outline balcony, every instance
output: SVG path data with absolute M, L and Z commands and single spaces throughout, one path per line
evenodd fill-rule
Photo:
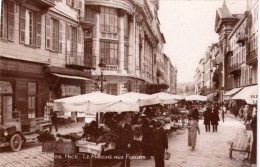
M 71 51 L 67 51 L 66 54 L 66 67 L 71 68 L 77 69 L 81 69 L 82 70 L 87 68 L 85 63 L 84 60 L 84 54 L 83 52 Z
M 240 74 L 241 70 L 241 64 L 235 64 L 229 67 L 229 74 L 234 74 L 232 75 Z
M 95 25 L 95 18 L 91 17 L 79 17 L 79 22 L 83 30 L 88 30 L 92 29 Z
M 226 55 L 231 55 L 232 57 L 233 53 L 233 52 L 230 45 L 227 46 Z
M 238 44 L 242 44 L 240 45 L 245 46 L 246 41 L 247 39 L 245 35 L 246 34 L 238 34 L 237 36 L 236 43 Z
M 249 51 L 249 55 L 248 53 L 246 59 L 246 64 L 251 66 L 256 65 L 257 65 L 258 59 L 258 54 L 257 56 L 258 52 L 258 49 L 256 49 L 254 50 L 250 52 Z
M 17 0 L 17 3 L 20 4 L 24 3 L 33 4 L 31 5 L 36 6 L 42 10 L 48 10 L 50 8 L 55 6 L 55 0 Z

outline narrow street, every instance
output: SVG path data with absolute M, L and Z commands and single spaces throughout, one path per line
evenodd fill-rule
M 227 122 L 220 122 L 219 129 L 217 133 L 210 132 L 206 133 L 203 124 L 203 120 L 200 120 L 201 135 L 198 135 L 197 142 L 197 146 L 195 151 L 191 151 L 187 144 L 187 137 L 188 129 L 180 130 L 169 138 L 169 152 L 171 152 L 171 159 L 165 162 L 167 167 L 214 167 L 218 166 L 227 167 L 240 167 L 244 166 L 242 161 L 234 159 L 234 157 L 232 161 L 229 157 L 229 149 L 231 141 L 235 136 L 237 132 L 240 132 L 244 130 L 244 125 L 240 124 L 242 123 L 232 118 L 227 118 Z M 13 152 L 5 150 L 1 151 L 0 156 L 0 167 L 46 167 L 53 166 L 53 154 L 46 154 L 41 152 L 41 148 L 42 148 L 40 144 L 31 144 L 26 146 L 19 152 Z M 149 160 L 131 160 L 131 167 L 154 167 L 154 162 L 153 158 Z
M 239 167 L 244 166 L 242 161 L 237 160 L 233 158 L 233 161 L 229 157 L 229 150 L 231 141 L 235 137 L 237 132 L 241 132 L 245 129 L 243 125 L 238 121 L 231 118 L 227 118 L 227 122 L 222 123 L 221 121 L 218 127 L 218 133 L 208 132 L 206 133 L 203 123 L 203 119 L 199 121 L 201 133 L 197 138 L 197 145 L 195 151 L 191 151 L 188 145 L 187 139 L 188 135 L 188 130 L 186 129 L 179 134 L 172 136 L 169 140 L 169 151 L 171 154 L 171 159 L 166 161 L 166 167 L 215 167 L 219 166 L 224 167 Z M 133 161 L 131 165 L 135 167 L 151 166 L 152 167 L 154 166 L 154 159 L 150 159 L 152 160 Z

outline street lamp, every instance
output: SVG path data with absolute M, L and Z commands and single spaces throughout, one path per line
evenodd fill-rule
M 101 85 L 100 92 L 103 92 L 104 91 L 104 87 L 103 83 L 104 79 L 103 74 L 103 70 L 106 66 L 106 64 L 105 64 L 103 59 L 101 59 L 100 63 L 97 65 L 100 67 L 101 71 L 101 75 L 100 79 Z

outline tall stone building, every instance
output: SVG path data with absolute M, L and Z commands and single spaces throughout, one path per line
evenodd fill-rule
M 87 93 L 96 90 L 100 90 L 100 76 L 102 70 L 106 81 L 105 86 L 105 93 L 117 95 L 130 91 L 139 91 L 141 85 L 148 83 L 157 83 L 158 76 L 156 75 L 157 69 L 156 63 L 159 58 L 164 59 L 163 46 L 165 42 L 164 36 L 160 31 L 160 23 L 158 18 L 159 0 L 45 0 L 1 0 L 0 48 L 0 121 L 8 123 L 17 123 L 18 118 L 15 113 L 19 111 L 21 115 L 23 131 L 34 131 L 36 119 L 45 116 L 44 108 L 46 103 L 55 99 Z M 163 71 L 168 75 L 164 78 L 176 78 L 171 72 Z M 101 60 L 107 65 L 103 68 L 99 67 Z

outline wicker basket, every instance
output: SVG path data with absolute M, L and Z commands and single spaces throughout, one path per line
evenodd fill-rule
M 165 160 L 169 160 L 171 155 L 171 153 L 167 152 L 164 153 L 164 158 Z

